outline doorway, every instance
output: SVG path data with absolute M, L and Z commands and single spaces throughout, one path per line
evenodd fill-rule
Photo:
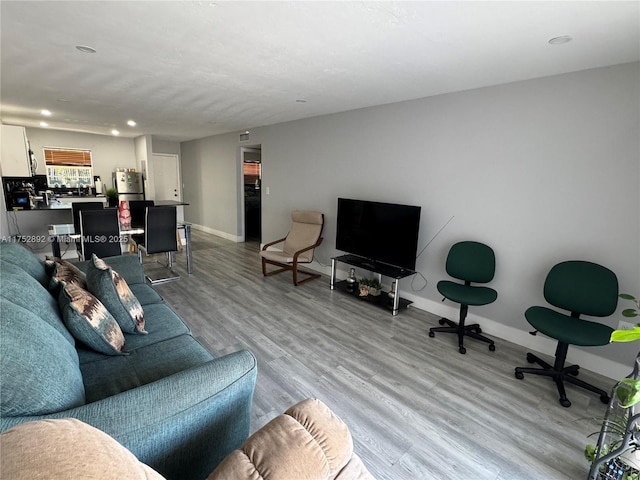
M 244 232 L 245 242 L 261 242 L 261 190 L 262 176 L 261 149 L 258 147 L 255 148 L 242 148 L 242 155 L 243 177 L 244 201 Z

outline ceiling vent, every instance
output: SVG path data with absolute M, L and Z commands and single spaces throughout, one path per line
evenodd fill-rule
M 242 133 L 239 136 L 239 141 L 245 141 L 249 140 L 249 131 Z

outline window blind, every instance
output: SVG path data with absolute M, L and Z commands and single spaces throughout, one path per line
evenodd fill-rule
M 52 148 L 46 147 L 44 149 L 45 164 L 53 166 L 85 166 L 92 167 L 91 151 L 89 150 Z

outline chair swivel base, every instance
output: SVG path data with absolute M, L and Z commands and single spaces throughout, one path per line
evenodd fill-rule
M 458 323 L 442 317 L 439 321 L 440 325 L 450 325 L 446 327 L 434 327 L 429 329 L 429 337 L 434 338 L 436 332 L 443 333 L 454 333 L 458 335 L 458 339 L 459 353 L 464 354 L 466 353 L 466 349 L 463 344 L 465 336 L 488 343 L 490 351 L 495 351 L 495 346 L 494 341 L 480 334 L 483 332 L 478 324 L 465 325 L 464 322 Z
M 526 359 L 530 363 L 535 363 L 541 366 L 542 368 L 515 367 L 515 377 L 520 380 L 524 378 L 524 373 L 551 377 L 555 381 L 559 396 L 559 403 L 564 407 L 569 408 L 571 404 L 566 395 L 564 382 L 570 383 L 600 395 L 601 402 L 607 404 L 610 400 L 608 393 L 601 389 L 576 378 L 579 373 L 579 365 L 564 366 L 564 361 L 566 357 L 566 346 L 564 349 L 564 358 L 560 355 L 560 359 L 556 353 L 556 365 L 553 366 L 531 353 L 527 353 Z M 559 343 L 558 350 L 560 351 L 564 348 Z

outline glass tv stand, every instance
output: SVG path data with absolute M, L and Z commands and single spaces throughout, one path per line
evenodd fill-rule
M 354 255 L 349 254 L 331 258 L 331 277 L 330 284 L 331 290 L 337 290 L 373 304 L 381 308 L 391 311 L 392 315 L 397 315 L 401 309 L 407 308 L 412 302 L 399 296 L 399 280 L 415 274 L 413 270 L 401 268 L 378 262 Z M 364 297 L 359 296 L 357 287 L 350 286 L 346 280 L 337 281 L 336 277 L 337 269 L 337 263 L 344 263 L 362 269 L 370 271 L 378 275 L 379 282 L 382 276 L 388 277 L 396 280 L 393 284 L 392 297 L 389 296 L 389 292 L 382 291 L 380 295 L 376 296 L 368 295 Z

